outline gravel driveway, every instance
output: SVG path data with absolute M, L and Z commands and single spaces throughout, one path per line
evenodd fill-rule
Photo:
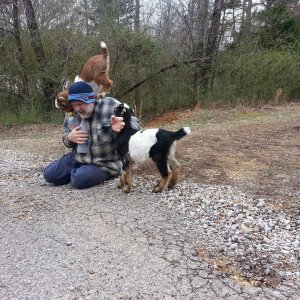
M 185 180 L 181 181 L 176 189 L 157 195 L 150 192 L 155 179 L 153 176 L 137 176 L 134 180 L 133 192 L 128 195 L 115 188 L 116 180 L 82 191 L 72 189 L 68 186 L 54 187 L 44 182 L 41 172 L 48 160 L 36 154 L 28 155 L 21 151 L 13 151 L 1 146 L 0 177 L 0 299 L 231 299 L 300 299 L 299 246 L 299 218 L 274 211 L 264 199 L 255 199 L 231 186 L 215 185 L 202 185 Z
M 0 192 L 0 299 L 117 299 L 281 299 L 300 299 L 300 236 L 300 197 L 299 178 L 300 140 L 299 105 L 293 104 L 280 107 L 269 107 L 262 109 L 191 111 L 168 114 L 148 126 L 168 125 L 172 129 L 182 125 L 192 126 L 192 135 L 179 142 L 178 158 L 182 162 L 184 173 L 176 189 L 158 194 L 150 193 L 156 181 L 157 172 L 150 163 L 135 167 L 133 192 L 128 195 L 116 188 L 116 179 L 85 191 L 72 190 L 70 186 L 56 187 L 46 184 L 41 175 L 43 167 L 66 151 L 61 142 L 61 126 L 45 124 L 1 129 Z

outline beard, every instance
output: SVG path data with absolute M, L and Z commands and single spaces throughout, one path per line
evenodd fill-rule
M 95 107 L 95 103 L 91 103 L 89 104 L 85 107 L 84 111 L 79 111 L 81 112 L 77 111 L 77 112 L 82 119 L 87 119 L 91 117 L 94 111 Z

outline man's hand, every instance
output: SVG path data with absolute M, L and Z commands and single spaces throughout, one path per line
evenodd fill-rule
M 84 131 L 81 130 L 80 126 L 78 126 L 73 129 L 72 130 L 68 135 L 68 137 L 67 137 L 69 141 L 75 143 L 79 144 L 83 144 L 88 138 L 88 133 Z
M 125 124 L 123 120 L 123 117 L 117 117 L 113 115 L 112 115 L 110 119 L 111 126 L 113 131 L 117 132 L 118 133 L 124 128 Z

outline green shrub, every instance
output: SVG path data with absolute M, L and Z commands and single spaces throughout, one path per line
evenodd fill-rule
M 268 50 L 259 50 L 248 53 L 243 53 L 239 54 L 235 52 L 231 53 L 224 53 L 219 57 L 213 91 L 209 94 L 209 98 L 217 103 L 230 105 L 234 105 L 241 102 L 247 105 L 253 105 L 273 101 L 280 88 L 283 92 L 279 100 L 285 100 L 289 101 L 296 100 L 300 98 L 299 88 L 300 84 L 300 56 L 295 52 Z

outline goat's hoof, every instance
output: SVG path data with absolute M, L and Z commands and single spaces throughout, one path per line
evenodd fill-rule
M 163 189 L 162 187 L 158 186 L 156 186 L 152 191 L 152 192 L 157 193 L 161 192 Z
M 121 189 L 121 187 L 122 189 L 124 185 L 122 181 L 120 181 L 117 183 L 117 187 Z
M 177 183 L 178 181 L 178 177 L 177 179 L 175 178 L 171 178 L 169 182 L 168 183 L 168 187 L 167 185 L 168 189 L 172 189 Z
M 173 189 L 175 186 L 175 184 L 170 184 L 166 187 L 168 187 L 168 189 Z
M 131 189 L 127 186 L 123 188 L 123 191 L 126 193 L 130 193 L 130 191 Z

